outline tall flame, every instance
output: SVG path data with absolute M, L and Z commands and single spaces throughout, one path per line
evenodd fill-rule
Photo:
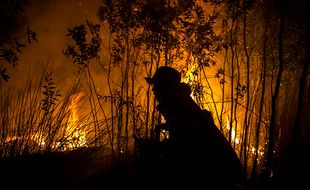
M 79 109 L 78 104 L 81 99 L 83 95 L 83 93 L 78 93 L 74 95 L 73 95 L 71 99 L 69 107 L 68 106 L 69 112 L 69 117 L 67 125 L 64 132 L 64 136 L 66 137 L 66 141 L 67 141 L 66 145 L 64 148 L 65 150 L 70 149 L 86 146 L 87 143 L 86 138 L 86 131 L 82 128 L 83 122 L 82 124 L 79 120 L 78 109 Z

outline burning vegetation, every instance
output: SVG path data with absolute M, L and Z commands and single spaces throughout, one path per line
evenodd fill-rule
M 309 5 L 308 1 L 277 1 L 272 3 L 268 1 L 186 1 L 182 0 L 170 1 L 165 0 L 131 1 L 112 0 L 102 1 L 97 11 L 99 22 L 95 23 L 88 20 L 83 24 L 68 29 L 67 36 L 72 42 L 62 49 L 67 62 L 75 66 L 70 85 L 59 87 L 52 72 L 46 67 L 35 82 L 30 77 L 12 94 L 7 67 L 14 66 L 19 51 L 24 47 L 19 40 L 0 42 L 1 80 L 0 115 L 0 157 L 5 158 L 48 152 L 65 152 L 82 148 L 101 147 L 107 150 L 115 163 L 130 163 L 135 151 L 134 135 L 155 139 L 155 126 L 165 122 L 155 108 L 156 102 L 151 92 L 151 87 L 144 81 L 144 77 L 151 76 L 160 65 L 170 65 L 182 73 L 182 81 L 190 85 L 192 92 L 191 96 L 202 108 L 210 111 L 218 127 L 231 144 L 242 162 L 249 184 L 254 186 L 261 182 L 268 182 L 288 167 L 292 170 L 296 163 L 305 163 L 305 168 L 310 167 L 306 162 L 309 156 L 304 149 L 309 143 L 308 117 L 309 97 L 309 40 L 307 36 L 309 30 L 307 9 Z M 29 27 L 28 34 L 29 43 L 37 40 L 35 33 Z M 169 133 L 162 129 L 160 140 L 169 138 Z

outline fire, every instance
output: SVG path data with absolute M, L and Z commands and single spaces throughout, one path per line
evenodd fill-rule
M 82 93 L 78 93 L 78 94 L 72 96 L 69 107 L 68 108 L 69 112 L 69 116 L 68 121 L 66 127 L 63 132 L 65 141 L 67 141 L 63 144 L 60 143 L 64 142 L 56 143 L 56 147 L 60 145 L 61 144 L 63 150 L 70 150 L 76 148 L 87 146 L 86 136 L 86 132 L 83 127 L 83 123 L 80 123 L 78 112 L 79 106 L 78 108 L 78 104 L 83 95 Z
M 191 64 L 193 65 L 189 65 L 189 67 L 186 73 L 185 72 L 185 76 L 182 78 L 182 82 L 186 83 L 190 85 L 192 85 L 194 81 L 197 81 L 198 79 L 197 75 L 193 74 L 196 72 L 197 72 L 197 66 L 196 68 L 195 64 Z M 195 99 L 193 91 L 192 91 L 191 96 L 194 100 Z
M 62 151 L 72 150 L 76 148 L 82 147 L 86 147 L 87 145 L 85 125 L 86 122 L 81 122 L 79 118 L 79 114 L 78 113 L 79 109 L 78 105 L 83 95 L 81 92 L 72 96 L 69 103 L 68 108 L 68 119 L 64 126 L 65 126 L 61 131 L 61 133 L 54 139 L 52 139 L 50 146 L 51 150 Z M 40 150 L 44 150 L 47 146 L 47 141 L 49 138 L 41 131 L 27 135 L 20 136 L 14 135 L 6 137 L 4 143 L 10 143 L 19 142 L 22 146 L 25 142 L 25 146 L 27 146 L 27 142 L 35 144 Z
M 232 129 L 231 132 L 231 137 L 233 141 L 237 144 L 239 144 L 239 140 L 236 136 L 236 132 L 235 129 Z M 226 116 L 226 128 L 229 132 L 230 130 L 230 121 L 228 116 Z

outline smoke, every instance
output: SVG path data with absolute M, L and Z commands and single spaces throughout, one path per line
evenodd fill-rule
M 28 26 L 37 33 L 38 42 L 30 43 L 22 52 L 19 57 L 20 60 L 16 69 L 11 69 L 10 74 L 11 78 L 9 82 L 13 89 L 22 84 L 29 76 L 33 76 L 33 80 L 35 80 L 43 75 L 40 73 L 42 68 L 48 63 L 48 70 L 53 72 L 53 76 L 57 84 L 64 86 L 73 76 L 73 72 L 76 67 L 62 52 L 68 44 L 72 43 L 70 37 L 66 36 L 67 32 L 67 28 L 71 28 L 75 26 L 83 24 L 87 20 L 94 22 L 99 22 L 96 15 L 100 1 L 96 0 L 45 0 L 32 0 L 24 7 L 24 11 L 20 17 L 20 24 L 12 35 L 15 36 L 20 36 L 25 33 Z

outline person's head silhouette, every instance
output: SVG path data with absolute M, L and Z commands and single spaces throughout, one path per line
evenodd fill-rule
M 147 84 L 154 85 L 152 89 L 154 93 L 156 99 L 160 102 L 164 100 L 166 98 L 170 96 L 173 96 L 175 91 L 179 86 L 181 82 L 181 74 L 175 69 L 171 67 L 166 66 L 162 66 L 158 68 L 153 76 L 154 77 L 146 77 L 145 80 L 149 83 Z
M 175 85 L 181 82 L 181 74 L 175 69 L 171 67 L 167 66 L 162 66 L 158 68 L 153 76 L 154 77 L 147 77 L 145 78 L 146 80 L 149 84 L 158 85 Z

